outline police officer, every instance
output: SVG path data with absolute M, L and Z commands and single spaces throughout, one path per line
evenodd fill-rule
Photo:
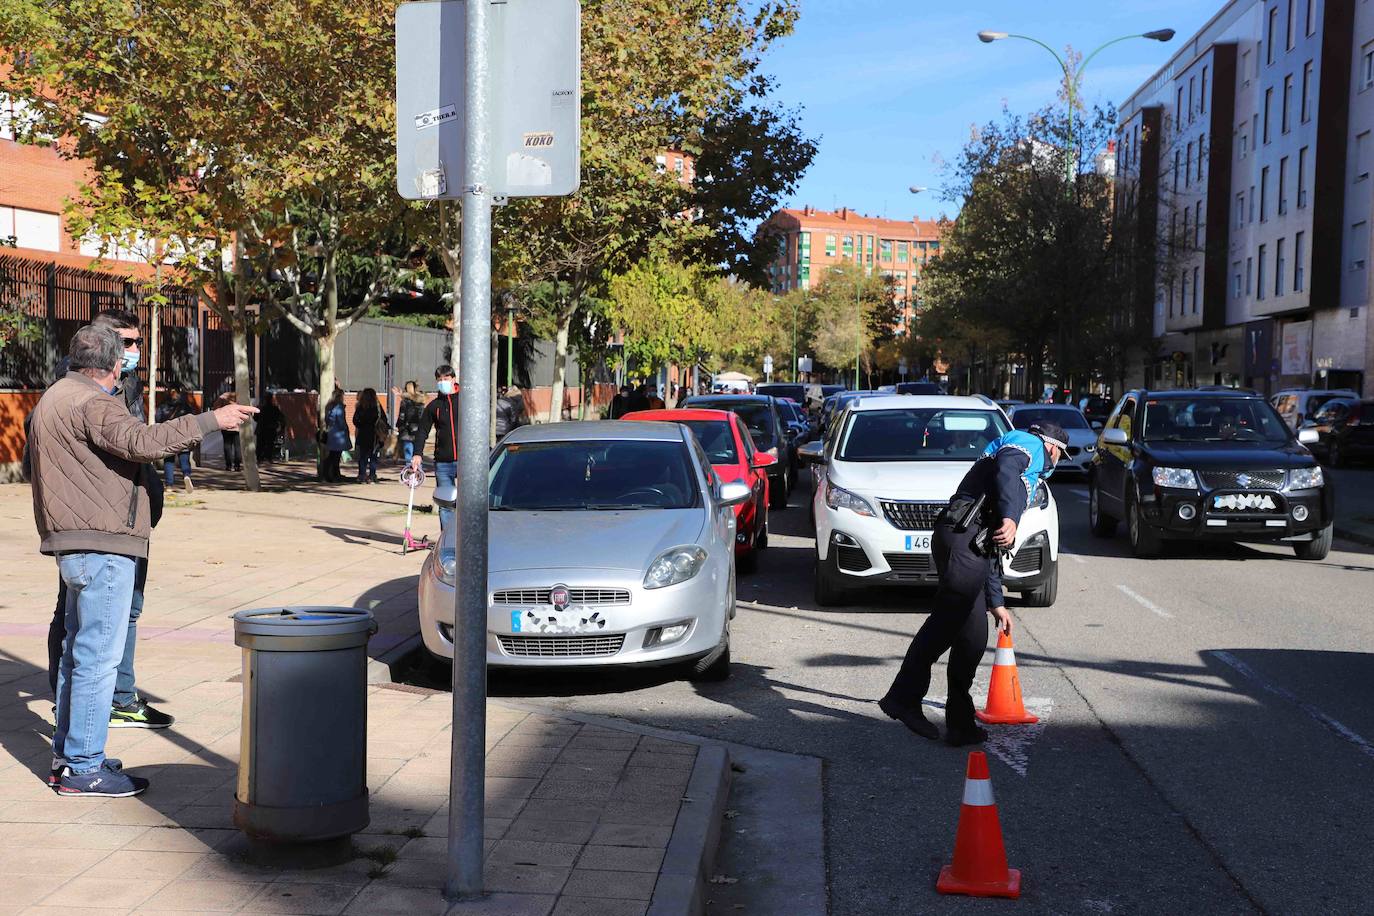
M 1058 425 L 1047 422 L 1032 425 L 1027 431 L 1014 430 L 990 443 L 962 480 L 950 504 L 936 520 L 932 548 L 940 579 L 933 610 L 911 643 L 896 678 L 879 705 L 884 712 L 924 738 L 938 739 L 939 729 L 925 717 L 921 705 L 930 682 L 933 663 L 949 650 L 945 742 L 954 746 L 982 742 L 987 733 L 976 725 L 970 689 L 988 637 L 986 612 L 996 617 L 1000 631 L 1010 634 L 1013 622 L 1003 602 L 999 555 L 1012 547 L 1022 513 L 1037 500 L 1038 490 L 1066 449 L 1066 436 Z

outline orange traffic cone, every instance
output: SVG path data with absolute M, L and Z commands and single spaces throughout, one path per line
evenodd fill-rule
M 969 754 L 962 806 L 957 832 L 953 863 L 943 868 L 937 881 L 937 891 L 946 894 L 963 894 L 972 896 L 1019 898 L 1021 878 L 1020 870 L 1008 868 L 1000 825 L 994 800 L 986 756 L 982 751 L 974 751 Z
M 1008 634 L 1000 633 L 998 641 L 985 710 L 975 712 L 977 719 L 985 723 L 996 724 L 1030 724 L 1038 722 L 1038 717 L 1028 714 L 1025 709 L 1016 665 L 1012 640 Z

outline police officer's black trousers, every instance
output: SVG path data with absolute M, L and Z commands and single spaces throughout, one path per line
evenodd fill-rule
M 958 533 L 946 516 L 942 516 L 934 529 L 932 549 L 940 580 L 932 611 L 911 642 L 901 667 L 886 696 L 906 708 L 918 710 L 930 684 L 932 666 L 946 650 L 950 653 L 947 667 L 948 695 L 946 702 L 946 722 L 952 728 L 969 729 L 974 726 L 974 707 L 970 691 L 975 672 L 986 648 L 988 629 L 985 588 L 988 577 L 990 559 L 977 554 L 970 543 L 979 530 L 976 524 Z

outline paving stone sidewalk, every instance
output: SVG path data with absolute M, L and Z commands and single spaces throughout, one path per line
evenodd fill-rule
M 231 818 L 240 739 L 240 656 L 227 615 L 236 608 L 286 603 L 370 606 L 399 633 L 413 614 L 418 557 L 394 555 L 400 487 L 337 487 L 253 494 L 199 487 L 194 499 L 173 507 L 157 532 L 137 659 L 140 690 L 178 719 L 170 730 L 112 730 L 108 751 L 153 784 L 139 799 L 59 799 L 45 784 L 50 756 L 51 704 L 46 678 L 46 631 L 55 591 L 55 565 L 37 554 L 26 486 L 0 485 L 0 562 L 7 571 L 7 590 L 0 597 L 0 896 L 0 913 L 183 913 L 412 914 L 441 913 L 638 916 L 648 913 L 674 827 L 693 805 L 683 799 L 699 754 L 696 746 L 492 703 L 487 721 L 486 899 L 450 908 L 443 898 L 451 708 L 448 694 L 394 685 L 369 687 L 368 768 L 372 823 L 354 843 L 356 856 L 345 864 L 306 871 L 253 864 Z M 300 766 L 314 765 L 305 747 Z

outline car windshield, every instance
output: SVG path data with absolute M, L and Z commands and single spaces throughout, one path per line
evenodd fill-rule
M 1091 429 L 1080 411 L 1072 409 L 1034 408 L 1017 408 L 1010 417 L 1014 428 L 1024 430 L 1038 422 L 1054 422 L 1065 430 L 1074 429 Z
M 730 424 L 722 420 L 685 420 L 681 423 L 692 431 L 706 453 L 711 464 L 738 464 L 738 454 Z
M 1009 430 L 1000 413 L 992 410 L 927 408 L 862 411 L 854 413 L 841 441 L 838 453 L 839 460 L 873 462 L 975 460 L 989 443 Z
M 1283 445 L 1289 440 L 1290 430 L 1270 405 L 1258 398 L 1213 397 L 1201 396 L 1148 400 L 1145 407 L 1143 439 L 1148 442 L 1231 441 Z
M 772 409 L 765 403 L 732 401 L 722 399 L 712 400 L 693 400 L 689 402 L 688 406 L 727 410 L 735 412 L 745 423 L 757 448 L 763 452 L 775 446 Z
M 944 393 L 943 389 L 938 384 L 931 382 L 911 382 L 907 383 L 900 383 L 895 386 L 895 393 L 907 395 L 939 395 Z
M 805 400 L 805 386 L 798 384 L 781 384 L 771 383 L 757 386 L 756 393 L 768 395 L 779 398 L 790 398 L 799 402 Z
M 568 441 L 510 443 L 499 449 L 489 470 L 489 506 L 493 511 L 675 509 L 693 508 L 698 504 L 698 483 L 692 468 L 690 454 L 683 442 L 628 440 L 576 440 Z

